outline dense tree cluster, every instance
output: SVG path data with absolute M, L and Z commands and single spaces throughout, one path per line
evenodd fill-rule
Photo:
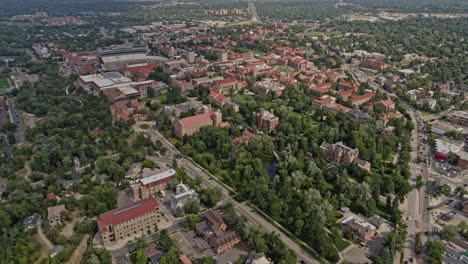
M 225 207 L 224 214 L 224 218 L 229 227 L 235 230 L 242 238 L 255 252 L 264 253 L 271 258 L 274 263 L 284 264 L 296 262 L 296 256 L 294 252 L 288 249 L 280 239 L 276 233 L 268 233 L 259 226 L 247 223 L 245 217 L 237 215 L 233 207 L 233 203 L 228 203 Z
M 351 120 L 343 113 L 324 114 L 320 111 L 311 111 L 310 104 L 302 90 L 293 88 L 286 90 L 281 97 L 272 99 L 268 96 L 242 97 L 241 101 L 233 97 L 241 107 L 239 113 L 226 112 L 225 118 L 233 123 L 231 128 L 203 127 L 200 132 L 176 144 L 183 153 L 192 157 L 197 163 L 211 171 L 226 183 L 234 187 L 242 197 L 251 201 L 267 213 L 275 220 L 306 241 L 322 255 L 333 262 L 339 259 L 336 247 L 343 241 L 325 232 L 325 228 L 333 228 L 337 216 L 335 212 L 339 207 L 348 206 L 353 210 L 368 216 L 378 213 L 396 223 L 400 217 L 397 198 L 387 206 L 380 201 L 381 197 L 393 194 L 402 197 L 411 190 L 408 180 L 411 175 L 407 164 L 410 158 L 410 135 L 413 125 L 408 118 L 391 120 L 389 124 L 395 126 L 395 136 L 387 136 L 382 134 L 384 127 L 377 114 L 366 124 Z M 319 146 L 323 142 L 335 143 L 342 140 L 348 146 L 359 149 L 361 158 L 373 163 L 371 172 L 359 170 L 355 165 L 348 167 L 331 166 Z M 256 113 L 262 108 L 272 108 L 281 121 L 273 137 L 265 135 L 250 139 L 247 145 L 241 146 L 232 142 L 232 138 L 241 135 L 239 130 L 232 128 L 238 125 L 251 127 L 255 130 Z M 275 163 L 275 173 L 269 175 L 264 166 L 271 162 Z M 395 155 L 399 149 L 400 154 L 395 164 L 382 158 Z M 273 162 L 275 153 L 280 158 Z

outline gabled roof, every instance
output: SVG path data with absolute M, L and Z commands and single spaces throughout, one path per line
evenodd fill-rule
M 364 100 L 365 99 L 369 99 L 375 96 L 375 93 L 371 92 L 373 93 L 369 93 L 361 95 L 356 95 L 351 97 L 351 101 L 355 102 L 356 101 Z
M 390 98 L 389 100 L 381 101 L 381 105 L 382 104 L 386 107 L 387 107 L 394 104 L 394 103 Z
M 193 116 L 177 120 L 182 126 L 187 127 L 195 126 L 201 123 L 206 123 L 204 122 L 212 121 L 213 115 L 210 111 L 209 113 L 206 113 Z
M 99 219 L 97 223 L 100 230 L 110 225 L 118 225 L 127 222 L 132 219 L 142 216 L 154 211 L 159 205 L 158 201 L 155 198 L 152 197 L 130 204 L 126 206 L 115 209 L 99 215 Z
M 179 258 L 180 261 L 184 264 L 192 264 L 192 261 L 186 256 L 185 255 L 181 255 Z
M 170 180 L 170 178 L 176 174 L 176 171 L 174 169 L 170 169 L 166 171 L 152 176 L 143 178 L 138 181 L 143 185 L 146 185 L 158 182 L 159 181 Z

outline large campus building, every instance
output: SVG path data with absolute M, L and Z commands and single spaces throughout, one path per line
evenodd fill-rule
M 176 173 L 176 171 L 172 169 L 158 174 L 151 175 L 151 176 L 140 179 L 135 183 L 130 185 L 130 189 L 133 195 L 134 200 L 144 199 L 150 197 L 154 195 L 158 192 L 162 190 L 166 189 L 168 183 Z
M 369 171 L 372 164 L 368 162 L 359 158 L 359 150 L 351 148 L 343 144 L 343 142 L 338 142 L 334 144 L 330 144 L 325 142 L 323 142 L 320 147 L 325 153 L 330 161 L 338 165 L 350 165 L 355 162 L 359 168 Z
M 189 136 L 194 134 L 199 131 L 201 127 L 206 126 L 217 126 L 221 127 L 228 126 L 228 123 L 222 121 L 222 114 L 219 110 L 215 112 L 211 112 L 200 114 L 193 116 L 175 120 L 173 123 L 173 129 L 174 133 L 178 138 L 182 138 L 185 136 Z
M 107 247 L 113 245 L 119 241 L 130 238 L 143 234 L 149 231 L 154 231 L 161 221 L 161 213 L 159 209 L 159 204 L 155 198 L 149 198 L 130 204 L 126 206 L 109 211 L 100 215 L 97 222 L 99 231 L 104 247 Z
M 153 80 L 134 82 L 129 78 L 118 72 L 107 72 L 105 73 L 86 75 L 79 76 L 78 81 L 79 85 L 88 92 L 97 94 L 102 93 L 111 101 L 120 101 L 132 97 L 146 97 L 148 88 L 159 89 L 162 84 Z
M 258 130 L 263 131 L 264 127 L 269 134 L 270 133 L 276 129 L 279 124 L 279 118 L 274 115 L 272 111 L 269 111 L 261 110 L 259 114 L 258 115 L 257 122 L 257 126 Z

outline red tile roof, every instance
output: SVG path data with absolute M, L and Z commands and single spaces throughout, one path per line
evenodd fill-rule
M 328 87 L 332 85 L 332 83 L 328 82 L 326 83 L 317 84 L 316 87 L 319 88 Z
M 110 225 L 118 225 L 129 221 L 136 218 L 147 214 L 154 211 L 159 205 L 158 201 L 155 198 L 152 197 L 133 203 L 123 207 L 112 210 L 102 214 L 100 214 L 99 219 L 97 223 L 100 230 L 103 231 L 102 229 Z
M 229 78 L 225 79 L 216 81 L 214 82 L 219 85 L 221 84 L 225 84 L 228 83 L 235 82 L 238 80 L 234 78 Z
M 160 251 L 157 246 L 155 242 L 153 242 L 149 244 L 148 245 L 144 250 L 143 252 L 144 252 L 145 257 L 150 257 L 160 252 Z
M 138 73 L 150 73 L 155 72 L 155 68 L 158 66 L 155 64 L 149 64 L 147 65 L 137 66 L 131 67 L 127 67 L 123 68 L 120 70 L 121 72 Z
M 343 97 L 343 96 L 350 95 L 355 91 L 352 89 L 348 89 L 350 90 L 344 90 L 346 91 L 339 92 L 339 95 Z
M 242 136 L 235 138 L 232 140 L 234 143 L 240 143 L 245 140 L 248 141 L 249 139 L 257 136 L 258 135 L 254 134 L 246 129 L 247 130 L 244 130 L 242 134 L 243 134 Z
M 210 111 L 209 113 L 200 114 L 193 116 L 180 119 L 178 121 L 182 126 L 187 127 L 195 126 L 201 123 L 214 120 L 213 119 L 213 115 Z
M 382 104 L 386 107 L 387 107 L 394 104 L 394 102 L 393 101 L 389 99 L 389 100 L 382 101 L 381 104 Z
M 319 104 L 325 104 L 331 102 L 331 99 L 330 98 L 326 98 L 324 99 L 316 99 L 312 101 Z
M 351 101 L 355 102 L 358 101 L 366 99 L 369 99 L 375 96 L 375 93 L 369 93 L 361 95 L 356 95 L 352 97 L 351 96 Z
M 56 200 L 57 198 L 57 196 L 55 194 L 51 193 L 47 193 L 46 198 L 46 200 Z
M 190 259 L 189 260 L 187 256 L 183 255 L 182 254 L 179 258 L 180 261 L 184 264 L 192 264 L 192 261 Z
M 347 112 L 351 110 L 352 109 L 339 104 L 338 104 L 335 106 L 331 108 L 337 111 L 340 111 Z

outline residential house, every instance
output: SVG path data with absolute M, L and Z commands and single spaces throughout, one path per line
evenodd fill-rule
M 233 231 L 227 231 L 227 226 L 224 221 L 218 210 L 210 210 L 205 216 L 205 221 L 197 224 L 196 229 L 198 233 L 202 234 L 207 242 L 216 254 L 219 255 L 231 249 L 241 241 L 240 237 Z
M 257 135 L 251 132 L 246 129 L 247 130 L 244 130 L 241 136 L 233 139 L 232 141 L 238 144 L 245 143 L 249 144 L 248 143 L 251 138 L 257 137 Z
M 54 226 L 58 224 L 61 224 L 61 213 L 65 211 L 66 211 L 65 206 L 64 204 L 60 205 L 54 206 L 48 208 L 48 222 L 50 226 Z
M 41 218 L 41 215 L 37 213 L 34 213 L 34 214 L 30 216 L 23 221 L 23 227 L 25 232 L 34 228 L 37 227 L 40 222 Z

